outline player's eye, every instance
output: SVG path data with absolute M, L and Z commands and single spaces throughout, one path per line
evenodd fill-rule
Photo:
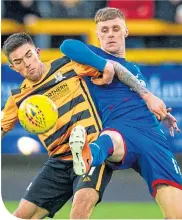
M 114 31 L 116 32 L 120 30 L 120 28 L 118 27 L 114 27 Z
M 17 65 L 21 64 L 21 60 L 17 61 L 14 63 Z
M 102 29 L 102 33 L 107 33 L 108 29 Z
M 25 56 L 28 58 L 30 58 L 32 55 L 32 53 L 29 53 Z

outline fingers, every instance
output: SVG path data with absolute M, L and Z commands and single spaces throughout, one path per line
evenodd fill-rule
M 180 132 L 180 129 L 178 127 L 176 122 L 173 122 L 169 129 L 170 133 L 171 136 L 174 137 L 174 129 L 176 132 Z
M 165 103 L 160 99 L 152 94 L 153 93 L 149 93 L 142 98 L 145 100 L 150 111 L 154 113 L 158 119 L 159 120 L 163 120 L 166 116 L 167 115 L 167 111 Z
M 165 117 L 167 115 L 167 111 L 165 103 L 163 101 L 160 103 L 160 107 L 161 111 L 165 114 Z
M 173 138 L 174 136 L 174 131 L 173 127 L 171 127 L 169 128 L 170 134 Z
M 160 116 L 160 120 L 164 120 L 166 118 L 167 112 L 165 108 L 163 107 L 161 108 L 160 108 L 157 110 L 156 110 Z
M 180 130 L 177 125 L 176 122 L 173 124 L 174 125 L 169 128 L 170 134 L 173 138 L 174 136 L 174 129 L 176 132 L 180 132 Z
M 167 112 L 166 114 L 165 110 L 162 109 L 158 107 L 154 110 L 153 111 L 153 112 L 156 116 L 158 119 L 159 120 L 163 120 L 166 116 Z
M 167 113 L 166 113 L 163 111 L 158 112 L 160 113 L 160 118 L 161 120 L 165 119 Z
M 174 136 L 174 129 L 176 132 L 180 132 L 180 130 L 177 125 L 178 124 L 174 123 L 173 126 L 172 126 L 168 129 L 170 130 L 170 134 L 173 138 Z
M 172 110 L 172 108 L 167 108 L 167 113 L 170 113 Z
M 180 132 L 180 129 L 178 127 L 176 122 L 173 123 L 173 128 L 174 128 L 176 132 Z
M 101 78 L 91 78 L 91 80 L 94 84 L 99 85 L 109 84 L 112 83 L 112 79 L 113 79 L 111 74 L 111 76 L 109 75 L 103 75 L 103 77 Z
M 103 78 L 102 78 L 105 83 L 105 84 L 109 84 L 112 83 L 113 77 L 115 75 L 109 74 L 111 73 L 108 74 L 104 73 L 103 76 Z
M 112 81 L 115 74 L 114 67 L 112 63 L 108 61 L 107 62 L 107 63 L 103 73 L 103 77 L 102 77 L 104 81 L 102 81 L 106 84 L 110 84 Z
M 154 101 L 156 101 L 156 105 L 151 109 L 154 114 L 155 114 L 158 119 L 159 120 L 163 120 L 166 116 L 167 115 L 167 111 L 165 103 L 161 100 L 157 98 L 158 99 Z M 160 119 L 159 118 L 160 115 Z
M 175 127 L 172 125 L 175 125 L 173 124 L 177 122 L 176 118 L 171 114 L 169 113 L 168 112 L 165 119 L 169 120 L 167 121 L 170 122 L 171 126 Z M 177 127 L 177 124 L 176 125 Z
M 105 80 L 104 82 L 103 78 L 99 78 L 101 79 L 91 79 L 92 82 L 96 85 L 104 85 L 105 84 Z
M 161 117 L 158 111 L 153 111 L 153 112 L 159 121 L 160 119 L 161 121 Z
M 160 119 L 161 121 L 161 119 L 160 115 L 154 113 L 159 121 Z
M 104 79 L 100 78 L 102 79 L 92 79 L 91 81 L 96 85 L 105 85 L 110 83 L 106 83 Z
M 167 117 L 169 117 L 171 122 L 173 123 L 177 122 L 176 118 L 172 115 L 169 113 L 168 112 Z
M 163 122 L 169 129 L 170 134 L 173 138 L 174 136 L 174 131 L 179 132 L 180 132 L 180 130 L 177 125 L 177 121 L 175 117 L 171 114 L 169 113 L 169 109 L 167 109 L 168 112 L 166 116 L 163 121 Z

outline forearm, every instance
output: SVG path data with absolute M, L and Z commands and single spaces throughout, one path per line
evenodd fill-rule
M 111 61 L 114 66 L 115 73 L 117 74 L 120 81 L 127 85 L 134 91 L 139 94 L 142 98 L 145 98 L 145 94 L 146 96 L 149 92 L 150 93 L 148 89 L 143 85 L 140 82 L 128 69 L 116 62 Z
M 160 99 L 154 95 L 141 83 L 140 82 L 130 71 L 118 63 L 112 62 L 114 66 L 114 69 L 117 74 L 119 79 L 125 84 L 127 85 L 140 95 L 141 99 L 142 97 L 146 103 L 147 106 L 150 111 L 155 114 L 155 115 L 158 119 L 159 120 L 165 118 L 167 113 L 166 107 L 164 102 Z
M 106 67 L 107 60 L 99 56 L 91 51 L 85 44 L 80 41 L 76 40 L 75 40 L 70 39 L 66 40 L 61 44 L 60 49 L 64 54 L 74 61 L 79 63 L 94 67 L 100 71 L 104 71 L 105 65 Z

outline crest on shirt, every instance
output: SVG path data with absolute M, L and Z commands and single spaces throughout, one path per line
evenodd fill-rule
M 54 76 L 55 80 L 56 78 L 55 83 L 60 82 L 67 77 L 63 76 L 61 72 L 60 71 L 58 72 L 54 74 Z

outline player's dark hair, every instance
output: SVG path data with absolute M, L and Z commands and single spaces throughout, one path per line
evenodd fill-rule
M 100 9 L 96 12 L 94 20 L 95 20 L 96 24 L 99 22 L 110 20 L 117 18 L 120 18 L 125 20 L 125 17 L 123 13 L 118 9 L 116 8 L 106 7 L 101 9 Z
M 5 54 L 9 61 L 10 61 L 9 58 L 9 54 L 21 46 L 27 43 L 32 44 L 30 45 L 34 45 L 34 43 L 32 39 L 28 34 L 24 33 L 16 33 L 11 35 L 5 40 L 5 41 L 3 45 L 3 50 Z

